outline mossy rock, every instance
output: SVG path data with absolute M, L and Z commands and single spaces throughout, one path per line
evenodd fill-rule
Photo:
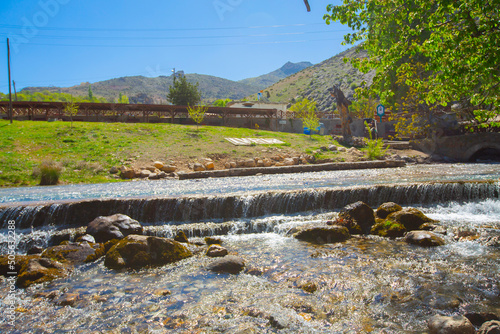
M 371 229 L 370 233 L 374 235 L 393 238 L 402 237 L 406 231 L 404 225 L 388 220 L 381 220 L 374 225 Z
M 403 208 L 399 205 L 393 202 L 386 202 L 379 206 L 375 212 L 376 216 L 377 217 L 383 219 L 387 218 L 388 215 L 395 212 L 401 211 Z
M 179 230 L 176 235 L 175 234 L 174 240 L 181 243 L 188 243 L 189 241 L 184 231 L 180 230 Z
M 9 259 L 9 255 L 0 255 L 0 275 L 7 276 L 9 272 L 15 272 L 19 273 L 22 267 L 31 259 L 39 258 L 39 255 L 15 255 L 14 258 Z
M 104 243 L 105 253 L 106 253 L 115 245 L 121 240 L 119 239 L 114 239 L 110 240 Z
M 333 225 L 346 227 L 351 235 L 358 235 L 363 234 L 363 231 L 360 225 L 356 222 L 350 219 L 346 219 L 340 217 L 332 221 L 328 221 L 326 225 Z
M 413 208 L 406 208 L 399 211 L 389 214 L 387 217 L 388 220 L 404 225 L 407 231 L 418 230 L 425 226 L 424 224 L 435 223 L 436 221 L 431 219 L 423 214 L 422 212 L 417 209 Z
M 206 244 L 209 245 L 215 244 L 222 245 L 223 241 L 221 239 L 213 237 L 205 237 L 205 239 L 204 239 Z
M 192 252 L 182 244 L 171 239 L 150 236 L 134 235 L 129 235 L 114 245 L 106 254 L 104 263 L 107 268 L 116 269 L 128 268 L 137 269 L 145 267 L 159 266 L 179 261 L 188 257 L 192 256 Z
M 74 243 L 65 241 L 58 246 L 49 247 L 42 253 L 42 257 L 47 258 L 63 263 L 80 264 L 85 263 L 92 262 L 105 255 L 105 251 L 104 244 L 100 244 L 94 243 L 90 244 L 87 242 L 78 242 Z
M 309 282 L 300 286 L 300 288 L 304 291 L 312 294 L 313 293 L 316 291 L 317 291 L 318 288 L 316 284 L 317 283 Z
M 18 287 L 25 288 L 33 284 L 37 284 L 51 281 L 57 278 L 64 277 L 68 275 L 68 270 L 65 265 L 51 259 L 45 258 L 33 258 L 25 262 L 19 272 L 16 283 Z
M 301 228 L 298 232 L 294 234 L 294 237 L 299 240 L 306 241 L 314 243 L 322 244 L 339 242 L 344 241 L 350 238 L 350 234 L 347 228 L 343 226 L 334 225 L 332 226 L 325 225 L 323 226 L 306 226 Z

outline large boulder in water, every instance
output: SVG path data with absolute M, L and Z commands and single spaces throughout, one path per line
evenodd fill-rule
M 347 227 L 351 233 L 355 234 L 356 232 L 360 231 L 364 234 L 368 234 L 371 228 L 375 223 L 375 217 L 373 209 L 365 203 L 361 201 L 356 202 L 346 206 L 340 211 L 339 216 L 340 219 L 338 221 L 346 223 L 342 225 Z
M 171 239 L 151 236 L 133 235 L 129 235 L 117 243 L 106 253 L 104 265 L 111 269 L 133 268 L 138 269 L 143 267 L 158 266 L 176 262 L 192 256 L 192 252 L 182 244 Z
M 98 217 L 88 224 L 86 233 L 92 235 L 99 244 L 114 239 L 122 239 L 131 234 L 136 234 L 143 235 L 143 228 L 139 222 L 123 214 L 116 214 L 111 216 L 100 216 Z
M 350 238 L 350 234 L 348 230 L 345 226 L 331 225 L 333 226 L 325 225 L 307 225 L 298 228 L 298 231 L 294 235 L 295 238 L 301 240 L 319 244 L 334 243 L 344 241 Z
M 380 205 L 375 212 L 376 216 L 381 219 L 385 219 L 389 214 L 403 210 L 401 206 L 393 202 L 387 202 Z
M 445 316 L 438 315 L 431 317 L 428 321 L 428 328 L 430 334 L 473 334 L 476 332 L 474 327 L 466 317 L 462 316 Z
M 426 216 L 420 211 L 414 208 L 406 208 L 399 211 L 392 213 L 387 216 L 387 219 L 401 224 L 405 226 L 405 228 L 409 231 L 422 229 L 424 224 L 437 222 Z
M 90 244 L 87 242 L 70 242 L 64 241 L 61 245 L 50 247 L 43 251 L 42 257 L 52 259 L 62 263 L 79 264 L 90 262 L 92 262 L 105 255 L 105 248 L 103 244 L 98 244 L 94 243 Z
M 444 239 L 436 234 L 432 232 L 428 231 L 409 231 L 405 236 L 404 240 L 408 243 L 420 246 L 427 247 L 431 247 L 444 245 L 445 243 Z

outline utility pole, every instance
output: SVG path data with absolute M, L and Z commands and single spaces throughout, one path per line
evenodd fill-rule
M 172 69 L 173 75 L 173 81 L 175 85 L 176 74 L 175 69 L 175 68 Z
M 7 38 L 7 46 L 8 70 L 9 90 L 9 114 L 10 122 L 12 125 L 13 121 L 13 110 L 12 103 L 11 84 L 11 77 L 10 58 L 10 49 L 9 38 Z

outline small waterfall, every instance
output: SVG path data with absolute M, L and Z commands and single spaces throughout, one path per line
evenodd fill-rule
M 236 218 L 255 217 L 271 214 L 288 214 L 311 211 L 334 210 L 357 201 L 363 201 L 374 207 L 384 202 L 392 201 L 403 205 L 471 201 L 492 198 L 499 198 L 500 186 L 499 181 L 451 181 L 449 182 L 434 182 L 399 185 L 381 185 L 294 191 L 274 191 L 240 195 L 150 198 L 138 199 L 101 199 L 28 205 L 0 207 L 0 220 L 2 228 L 6 228 L 9 220 L 15 220 L 18 228 L 35 228 L 45 226 L 59 227 L 64 226 L 78 227 L 86 225 L 98 216 L 104 216 L 119 213 L 125 214 L 143 223 L 154 224 L 168 222 L 192 222 L 217 219 L 226 220 Z

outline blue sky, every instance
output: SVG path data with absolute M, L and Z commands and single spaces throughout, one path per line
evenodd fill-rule
M 288 61 L 297 62 L 301 61 L 320 62 L 346 49 L 341 43 L 349 28 L 336 24 L 326 25 L 322 18 L 329 3 L 339 4 L 339 0 L 310 0 L 312 11 L 308 13 L 302 0 L 130 0 L 37 0 L 2 0 L 0 4 L 0 91 L 6 93 L 8 89 L 6 38 L 10 38 L 12 76 L 18 91 L 27 86 L 70 86 L 86 82 L 94 82 L 124 76 L 142 75 L 152 77 L 171 74 L 172 68 L 190 73 L 208 74 L 234 80 L 257 76 L 275 70 Z

